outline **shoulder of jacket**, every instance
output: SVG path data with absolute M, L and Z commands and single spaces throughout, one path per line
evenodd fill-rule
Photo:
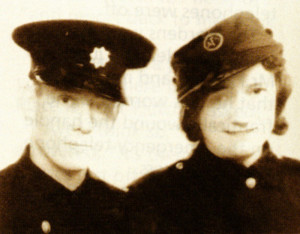
M 13 164 L 12 164 L 0 171 L 0 187 L 5 185 L 11 183 L 16 180 L 15 178 L 19 176 L 22 177 L 22 175 L 20 175 L 20 171 L 19 169 L 18 162 L 17 162 Z
M 279 159 L 281 167 L 286 170 L 294 171 L 294 170 L 300 173 L 300 160 L 293 158 L 285 156 L 284 156 Z
M 109 183 L 110 182 L 105 181 L 98 177 L 94 177 L 94 176 L 90 178 L 92 184 L 91 187 L 92 192 L 94 196 L 97 196 L 105 194 L 105 196 L 113 198 L 119 197 L 123 195 L 124 195 L 125 191 L 124 191 L 120 188 Z
M 0 171 L 0 179 L 2 180 L 8 177 L 10 177 L 14 175 L 15 174 L 16 166 L 17 165 L 13 164 L 5 168 Z
M 179 176 L 181 176 L 184 168 L 184 164 L 186 160 L 180 160 L 166 167 L 156 170 L 145 175 L 131 183 L 128 187 L 129 191 L 142 189 L 159 190 L 162 186 L 163 188 L 166 184 L 170 184 L 176 181 L 175 179 Z
M 2 209 L 2 207 L 5 203 L 1 202 L 1 201 L 6 200 L 11 196 L 14 191 L 15 187 L 14 185 L 16 180 L 16 177 L 14 173 L 9 169 L 11 168 L 6 168 L 0 172 L 0 206 Z M 1 209 L 0 211 L 1 214 Z
M 275 181 L 281 181 L 281 182 L 282 184 L 288 182 L 286 181 L 291 181 L 287 183 L 289 183 L 293 181 L 295 182 L 295 180 L 300 182 L 300 161 L 296 159 L 294 159 L 290 157 L 284 156 L 279 158 L 275 156 L 271 158 L 271 160 L 265 165 L 264 169 L 268 171 L 267 173 L 270 177 L 270 180 Z M 287 182 L 282 182 L 283 181 L 281 180 L 285 181 Z

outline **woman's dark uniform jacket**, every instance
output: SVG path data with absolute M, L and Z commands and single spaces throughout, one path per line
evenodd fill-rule
M 190 158 L 176 163 L 164 170 L 155 172 L 141 179 L 130 188 L 130 208 L 136 221 L 131 223 L 134 233 L 300 233 L 300 162 L 285 157 L 278 159 L 271 151 L 267 142 L 263 149 L 262 157 L 252 166 L 246 168 L 232 161 L 221 159 L 213 155 L 201 143 L 195 150 Z
M 131 186 L 129 203 L 133 207 L 132 211 L 137 217 L 137 221 L 132 224 L 137 233 L 149 232 L 158 233 L 258 233 L 264 232 L 271 233 L 278 233 L 300 232 L 300 165 L 298 161 L 286 158 L 278 159 L 270 150 L 268 143 L 265 143 L 261 157 L 256 163 L 248 168 L 242 166 L 232 161 L 220 158 L 211 154 L 203 143 L 198 145 L 189 159 L 178 162 L 164 170 L 152 173 Z M 181 104 L 187 106 L 187 110 L 195 110 L 191 107 L 195 102 L 195 94 L 201 93 L 207 86 L 211 87 L 236 74 L 272 56 L 280 56 L 283 49 L 282 45 L 274 40 L 270 29 L 265 29 L 256 17 L 248 12 L 241 12 L 222 21 L 189 42 L 174 53 L 171 64 L 175 74 L 178 97 Z M 187 127 L 199 135 L 200 130 L 198 124 L 192 125 Z
M 74 191 L 70 191 L 46 174 L 33 164 L 29 156 L 29 146 L 19 161 L 0 172 L 0 233 L 47 233 L 51 231 L 50 233 L 126 233 L 125 224 L 123 220 L 123 216 L 124 192 L 107 184 L 102 181 L 93 179 L 87 174 L 83 183 Z

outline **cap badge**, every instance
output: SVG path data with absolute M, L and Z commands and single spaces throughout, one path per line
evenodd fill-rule
M 219 33 L 211 33 L 207 34 L 204 40 L 203 45 L 205 50 L 210 51 L 215 51 L 219 49 L 222 46 L 224 39 L 223 35 Z
M 104 67 L 109 60 L 110 60 L 109 58 L 110 52 L 108 51 L 103 47 L 95 47 L 92 53 L 90 53 L 90 63 L 93 64 L 96 69 L 98 69 L 100 67 Z

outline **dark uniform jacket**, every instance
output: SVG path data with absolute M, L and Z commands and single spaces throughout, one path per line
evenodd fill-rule
M 124 193 L 117 189 L 99 180 L 96 180 L 87 175 L 83 183 L 74 191 L 70 191 L 47 175 L 32 163 L 29 156 L 29 146 L 19 161 L 0 172 L 0 233 L 50 233 L 87 233 L 126 233 L 122 215 L 122 205 L 124 201 Z
M 265 143 L 261 158 L 253 165 L 247 168 L 232 161 L 219 158 L 213 155 L 201 144 L 195 149 L 190 159 L 180 161 L 163 170 L 152 173 L 141 179 L 130 187 L 129 200 L 131 216 L 135 216 L 135 222 L 130 222 L 135 233 L 300 233 L 300 163 L 296 160 L 285 158 L 279 159 L 270 151 L 268 143 Z

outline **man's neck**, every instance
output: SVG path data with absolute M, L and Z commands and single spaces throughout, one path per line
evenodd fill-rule
M 45 173 L 61 184 L 69 190 L 72 191 L 76 190 L 82 183 L 84 180 L 86 175 L 87 169 L 77 170 L 68 170 L 61 167 L 60 167 L 50 160 L 50 158 L 46 154 L 41 148 L 41 147 L 34 142 L 31 142 L 30 147 L 30 157 L 33 163 L 38 167 Z

